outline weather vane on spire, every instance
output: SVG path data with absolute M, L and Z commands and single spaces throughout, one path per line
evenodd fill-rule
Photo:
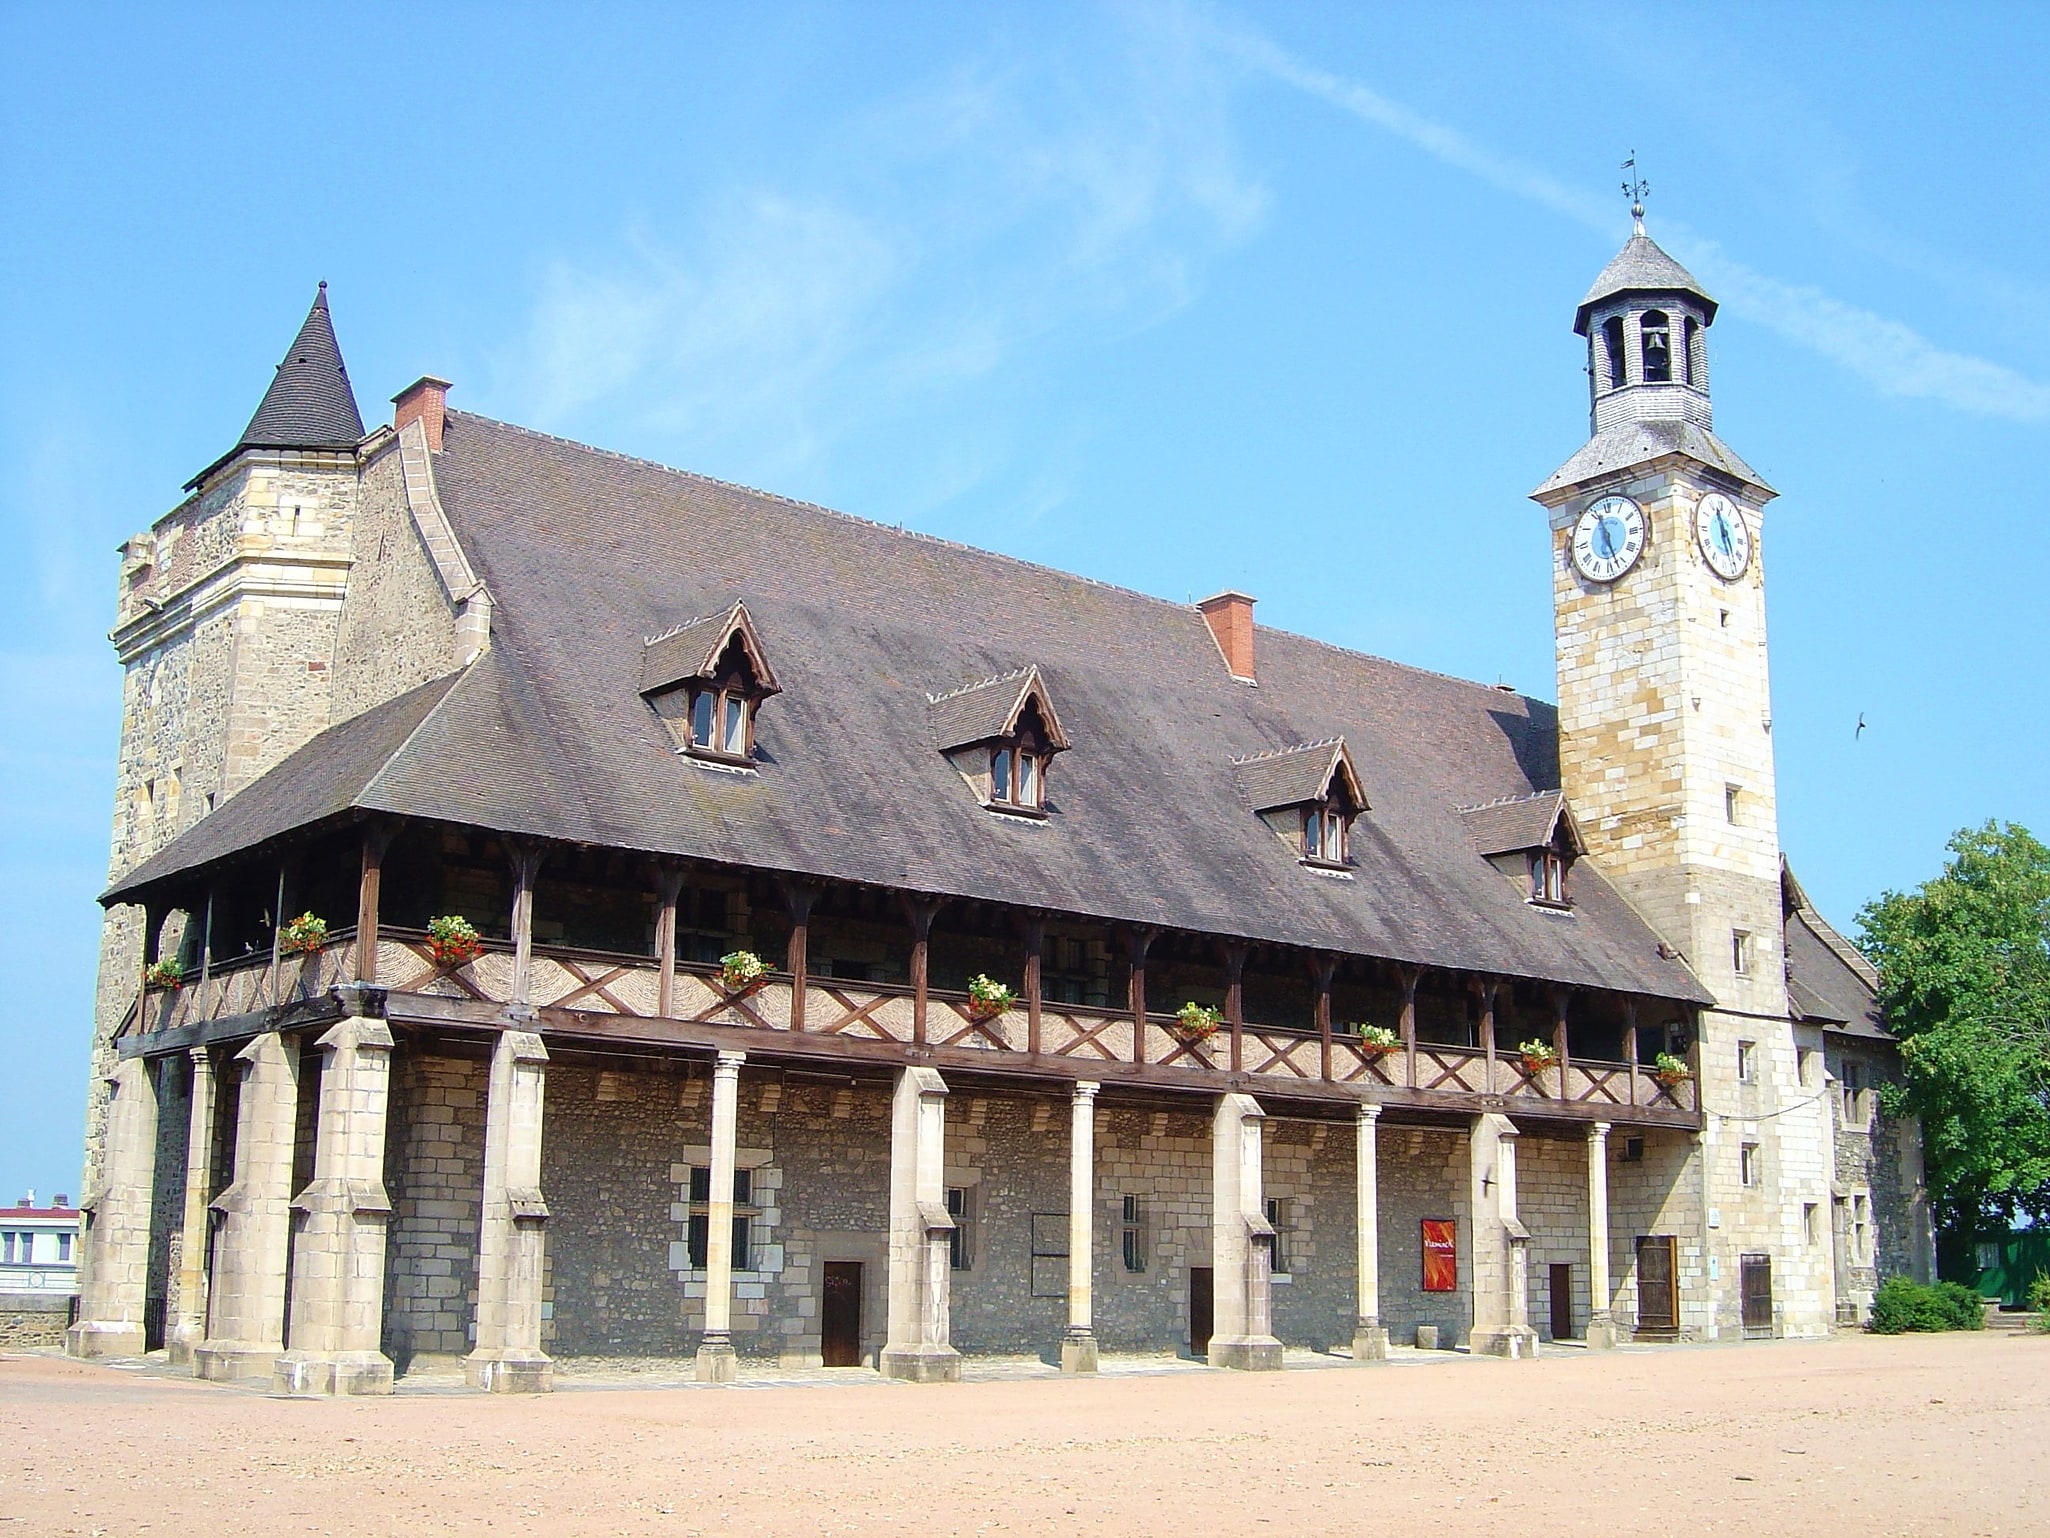
M 1631 210 L 1636 234 L 1643 234 L 1644 200 L 1651 190 L 1648 183 L 1639 173 L 1634 148 L 1621 167 L 1627 179 L 1621 184 L 1624 195 L 1631 200 Z

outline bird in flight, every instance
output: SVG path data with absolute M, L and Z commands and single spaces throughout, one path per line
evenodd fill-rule
M 1866 722 L 1864 713 L 1860 712 L 1858 717 L 1855 731 L 1854 732 L 1854 740 L 1858 740 L 1862 738 L 1862 734 L 1866 727 Z

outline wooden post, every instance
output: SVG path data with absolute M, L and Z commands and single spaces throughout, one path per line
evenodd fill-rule
M 281 861 L 272 916 L 273 928 L 269 976 L 271 1004 L 276 1005 L 283 1003 L 281 978 L 282 956 L 282 930 L 285 924 L 289 882 L 295 860 L 288 857 Z
M 1558 1095 L 1561 1100 L 1568 1100 L 1570 1059 L 1567 1035 L 1567 1020 L 1571 989 L 1561 986 L 1552 990 L 1554 1012 L 1553 1045 L 1557 1060 L 1556 1069 L 1558 1076 Z
M 1487 1094 L 1496 1094 L 1498 1084 L 1496 1071 L 1497 1051 L 1495 1019 L 1495 1003 L 1499 985 L 1496 979 L 1482 974 L 1476 980 L 1479 1002 L 1479 1029 L 1481 1045 L 1485 1056 L 1485 1082 Z
M 1327 953 L 1315 953 L 1311 962 L 1316 988 L 1314 1017 L 1320 1040 L 1321 1078 L 1328 1083 L 1332 1078 L 1333 1032 L 1331 1010 L 1332 985 L 1337 958 Z
M 1417 1049 L 1415 995 L 1422 969 L 1412 965 L 1404 964 L 1399 966 L 1398 973 L 1402 996 L 1400 1011 L 1400 1029 L 1406 1060 L 1406 1085 L 1415 1089 L 1418 1079 L 1416 1061 Z
M 921 1045 L 927 1041 L 928 977 L 930 928 L 940 904 L 936 899 L 907 895 L 902 898 L 907 917 L 913 931 L 913 942 L 910 961 L 911 984 L 913 989 L 913 1041 Z
M 539 845 L 517 840 L 510 845 L 515 885 L 511 917 L 512 938 L 514 945 L 514 964 L 510 1004 L 522 1008 L 529 1003 L 531 987 L 533 889 L 546 853 Z
M 396 830 L 395 825 L 379 820 L 366 823 L 363 829 L 357 929 L 355 981 L 367 984 L 375 984 L 378 976 L 377 953 L 379 938 L 382 864 Z
M 1129 965 L 1129 982 L 1128 1003 L 1134 1027 L 1133 1061 L 1142 1065 L 1147 1061 L 1145 1043 L 1146 1007 L 1145 968 L 1147 954 L 1158 933 L 1155 928 L 1134 926 L 1125 930 Z
M 162 902 L 145 900 L 143 907 L 143 928 L 140 951 L 140 962 L 137 978 L 138 991 L 136 1013 L 139 1030 L 147 1028 L 144 1018 L 144 1009 L 148 996 L 147 974 L 152 965 L 158 960 L 162 928 L 170 909 Z
M 200 987 L 204 989 L 210 981 L 211 959 L 211 944 L 216 891 L 211 882 L 207 889 L 199 949 Z
M 658 985 L 657 1016 L 673 1019 L 674 1004 L 678 901 L 685 878 L 685 867 L 679 862 L 659 861 L 656 866 L 658 905 L 655 928 L 655 949 L 658 962 Z
M 1042 1049 L 1042 1003 L 1043 999 L 1042 966 L 1045 932 L 1045 919 L 1043 913 L 1031 912 L 1021 916 L 1019 923 L 1024 946 L 1024 962 L 1022 984 L 1027 1013 L 1028 1037 L 1027 1052 L 1036 1056 Z
M 1243 1072 L 1243 971 L 1249 952 L 1249 946 L 1243 941 L 1226 941 L 1224 947 L 1227 976 L 1225 1011 L 1230 1033 L 1230 1067 L 1233 1072 Z
M 819 886 L 809 881 L 787 880 L 781 884 L 792 923 L 786 956 L 786 965 L 792 981 L 789 1027 L 794 1033 L 805 1029 L 808 976 L 808 917 L 819 894 Z
M 1624 999 L 1625 1014 L 1624 1053 L 1627 1068 L 1628 1104 L 1634 1108 L 1639 1102 L 1638 1044 L 1637 1004 L 1635 998 Z

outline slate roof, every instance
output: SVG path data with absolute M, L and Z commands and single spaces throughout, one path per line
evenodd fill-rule
M 1812 907 L 1797 906 L 1786 919 L 1786 953 L 1790 1009 L 1795 1017 L 1852 1035 L 1886 1041 L 1895 1039 L 1883 1022 L 1876 996 L 1877 975 L 1863 956 Z
M 1543 502 L 1549 494 L 1599 479 L 1607 474 L 1675 453 L 1684 454 L 1772 496 L 1778 494 L 1763 478 L 1711 431 L 1681 420 L 1650 420 L 1616 424 L 1597 433 L 1530 495 Z
M 1296 945 L 1709 1003 L 1705 990 L 1588 862 L 1577 871 L 1574 914 L 1542 913 L 1476 851 L 1456 808 L 1557 787 L 1556 712 L 1544 703 L 1262 627 L 1256 689 L 1229 679 L 1196 609 L 452 411 L 434 473 L 448 519 L 494 599 L 493 643 L 462 675 L 325 733 L 118 883 L 105 900 L 118 901 L 348 802 L 354 806 L 558 839 Z M 716 773 L 680 754 L 640 691 L 646 638 L 729 604 L 742 595 L 785 690 L 757 714 L 758 774 Z M 1051 779 L 1046 821 L 989 813 L 934 744 L 931 695 L 1013 669 L 1031 656 L 1075 744 Z M 1341 735 L 1374 801 L 1352 830 L 1353 880 L 1311 874 L 1245 805 L 1236 760 Z M 988 623 L 992 593 L 1004 595 L 1003 626 Z
M 353 449 L 364 435 L 362 422 L 333 329 L 323 280 L 312 307 L 255 412 L 235 446 L 186 484 L 187 491 L 197 487 L 217 468 L 246 449 Z
M 1037 665 L 1029 665 L 961 687 L 927 695 L 933 732 L 938 748 L 951 750 L 1010 735 L 1028 698 L 1037 694 L 1051 747 L 1063 751 L 1071 745 L 1055 714 Z
M 1712 322 L 1718 304 L 1692 275 L 1645 234 L 1640 226 L 1597 278 L 1576 310 L 1575 331 L 1585 336 L 1591 309 L 1608 299 L 1627 294 L 1685 293 L 1697 298 L 1704 306 L 1704 319 Z
M 1261 812 L 1321 800 L 1335 772 L 1340 772 L 1347 756 L 1343 739 L 1337 738 L 1271 751 L 1233 761 L 1238 781 L 1250 808 Z M 1350 775 L 1348 789 L 1356 799 L 1364 799 L 1362 786 Z
M 1461 808 L 1461 817 L 1478 851 L 1485 856 L 1545 848 L 1550 843 L 1565 805 L 1562 791 L 1551 789 L 1520 797 L 1509 798 L 1473 807 Z

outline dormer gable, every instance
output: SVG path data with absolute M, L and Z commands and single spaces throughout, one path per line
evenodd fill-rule
M 1349 863 L 1350 826 L 1369 806 L 1361 780 L 1342 737 L 1337 737 L 1234 759 L 1233 766 L 1238 785 L 1249 806 L 1308 865 L 1339 870 Z
M 663 721 L 678 749 L 696 758 L 734 765 L 752 764 L 755 754 L 755 713 L 762 701 L 782 691 L 745 603 L 738 601 L 722 613 L 693 619 L 644 642 L 641 663 L 640 692 Z
M 1584 838 L 1562 792 L 1554 789 L 1458 809 L 1476 849 L 1524 891 L 1528 901 L 1538 906 L 1564 910 L 1572 907 L 1567 885 L 1571 866 L 1587 850 Z
M 1043 817 L 1047 809 L 1047 778 L 1053 756 L 1072 746 L 1054 708 L 1046 683 L 1036 664 L 926 697 L 936 744 L 990 810 Z

